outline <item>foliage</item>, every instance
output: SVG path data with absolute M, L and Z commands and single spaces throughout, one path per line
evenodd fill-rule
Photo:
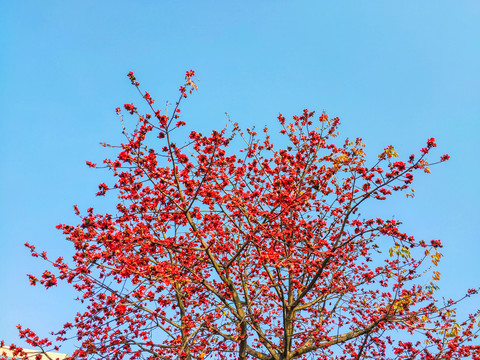
M 249 359 L 448 359 L 462 357 L 480 359 L 480 346 L 472 344 L 478 333 L 477 313 L 460 322 L 455 317 L 456 301 L 438 302 L 434 296 L 440 274 L 433 270 L 441 258 L 439 239 L 426 242 L 403 233 L 398 220 L 360 217 L 360 207 L 369 201 L 384 200 L 395 192 L 405 192 L 407 197 L 413 197 L 412 181 L 414 171 L 430 172 L 427 157 L 436 144 L 432 137 L 416 156 L 411 155 L 406 162 L 400 160 L 393 146 L 389 146 L 368 166 L 362 139 L 340 143 L 336 140 L 339 118 L 330 119 L 324 112 L 317 118 L 308 109 L 288 123 L 280 113 L 278 118 L 285 147 L 275 147 L 266 126 L 261 137 L 252 128 L 243 132 L 235 122 L 231 134 L 224 130 L 205 135 L 192 131 L 186 144 L 181 141 L 180 103 L 196 88 L 193 71 L 189 71 L 171 116 L 154 109 L 151 94 L 141 92 L 135 76 L 129 72 L 129 78 L 147 102 L 151 112 L 142 116 L 134 104 L 124 104 L 125 110 L 137 118 L 137 126 L 131 133 L 123 126 L 126 142 L 121 145 L 116 160 L 105 160 L 105 167 L 114 172 L 115 185 L 99 184 L 98 197 L 116 191 L 119 200 L 115 214 L 96 214 L 91 207 L 83 216 L 75 206 L 82 223 L 75 226 L 62 224 L 58 226 L 77 250 L 70 265 L 61 258 L 51 262 L 58 272 L 45 271 L 41 278 L 29 275 L 32 286 L 39 282 L 48 288 L 63 280 L 75 287 L 88 307 L 56 334 L 56 342 L 66 341 L 71 332 L 81 344 L 73 356 L 77 358 L 222 359 L 230 358 Z M 30 330 L 19 327 L 21 336 L 31 345 L 46 351 L 52 342 L 40 339 Z M 33 255 L 48 260 L 46 253 L 38 253 L 33 245 L 27 244 Z M 229 150 L 239 141 L 244 144 L 243 150 Z M 119 107 L 116 112 L 124 125 L 122 111 Z M 478 293 L 471 288 L 465 297 Z M 439 161 L 449 160 L 445 154 Z

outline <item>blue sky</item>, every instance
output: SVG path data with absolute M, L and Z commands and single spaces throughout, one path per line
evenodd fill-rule
M 5 1 L 0 3 L 0 104 L 2 111 L 0 122 L 2 170 L 0 181 L 0 310 L 0 339 L 17 343 L 16 325 L 20 323 L 45 335 L 72 317 L 78 308 L 73 291 L 62 285 L 49 291 L 28 285 L 27 273 L 37 274 L 48 265 L 30 257 L 23 244 L 28 241 L 56 256 L 70 257 L 72 249 L 55 228 L 58 223 L 77 224 L 71 205 L 76 204 L 83 210 L 92 205 L 101 210 L 113 209 L 115 198 L 96 199 L 97 184 L 109 177 L 100 170 L 87 169 L 85 160 L 100 162 L 110 155 L 98 142 L 120 143 L 121 131 L 115 112 L 117 106 L 141 100 L 125 75 L 131 70 L 159 104 L 175 100 L 186 70 L 196 69 L 200 90 L 183 105 L 183 113 L 190 129 L 205 131 L 224 127 L 226 112 L 244 127 L 274 123 L 279 111 L 289 117 L 305 108 L 340 117 L 342 137 L 362 137 L 372 158 L 391 143 L 404 158 L 424 146 L 427 138 L 436 137 L 438 146 L 432 156 L 450 153 L 452 160 L 432 169 L 432 175 L 418 176 L 414 185 L 417 195 L 412 201 L 400 195 L 375 206 L 379 215 L 394 216 L 403 221 L 405 231 L 424 239 L 442 239 L 445 246 L 442 265 L 441 296 L 459 296 L 469 287 L 478 287 L 480 275 L 478 222 L 480 217 L 478 150 L 480 142 L 480 1 L 470 1 L 239 1 L 53 1 Z M 463 312 L 473 311 L 474 302 L 464 304 Z

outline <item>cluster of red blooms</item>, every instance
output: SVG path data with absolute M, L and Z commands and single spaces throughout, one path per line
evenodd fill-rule
M 124 108 L 128 111 L 133 115 L 137 110 L 137 108 L 132 104 L 124 104 Z
M 144 99 L 147 100 L 147 101 L 149 105 L 153 105 L 154 104 L 154 100 L 152 99 L 150 94 L 147 92 L 145 92 Z
M 137 88 L 140 85 L 139 82 L 137 82 L 135 77 L 133 73 L 134 72 L 129 72 L 127 75 L 131 81 L 132 85 L 136 86 Z
M 439 303 L 434 296 L 440 274 L 424 271 L 439 264 L 441 241 L 426 242 L 400 231 L 401 223 L 394 219 L 365 218 L 359 213 L 362 205 L 375 199 L 384 200 L 393 193 L 408 190 L 416 170 L 429 171 L 426 156 L 436 144 L 432 137 L 418 155 L 401 162 L 393 146 L 389 146 L 368 166 L 361 138 L 339 144 L 335 140 L 340 120 L 306 110 L 289 122 L 280 114 L 278 118 L 284 140 L 283 146 L 274 145 L 266 127 L 261 138 L 252 128 L 242 132 L 236 123 L 230 135 L 224 130 L 205 135 L 192 131 L 185 146 L 175 142 L 173 129 L 186 125 L 179 117 L 181 100 L 196 88 L 189 70 L 175 108 L 170 116 L 152 108 L 153 100 L 146 91 L 144 98 L 154 114 L 141 115 L 133 104 L 125 104 L 124 108 L 139 119 L 136 127 L 127 137 L 116 159 L 104 161 L 115 177 L 115 185 L 99 184 L 99 196 L 115 191 L 119 198 L 115 214 L 95 214 L 90 207 L 77 226 L 57 225 L 76 249 L 72 265 L 60 258 L 52 262 L 57 274 L 45 271 L 40 279 L 29 275 L 32 285 L 39 283 L 49 288 L 62 279 L 75 287 L 88 307 L 56 333 L 56 341 L 66 341 L 73 331 L 80 344 L 72 356 L 78 359 L 101 357 L 106 360 L 137 359 L 300 359 L 370 359 L 423 360 L 463 358 L 480 359 L 480 346 L 472 343 L 478 334 L 477 313 L 460 322 L 454 315 L 457 302 Z M 34 346 L 44 346 L 36 335 L 22 330 L 22 335 Z M 246 146 L 235 153 L 230 150 L 234 139 L 240 139 Z M 38 253 L 33 245 L 26 244 L 34 256 L 47 259 L 46 253 Z M 134 73 L 128 73 L 131 83 L 139 89 Z M 473 296 L 478 291 L 471 288 L 465 296 Z M 151 147 L 156 135 L 159 146 Z M 439 161 L 449 160 L 445 154 Z
M 429 138 L 427 142 L 427 146 L 426 148 L 422 148 L 421 151 L 424 154 L 428 154 L 429 150 L 433 147 L 436 147 L 435 139 L 433 138 Z

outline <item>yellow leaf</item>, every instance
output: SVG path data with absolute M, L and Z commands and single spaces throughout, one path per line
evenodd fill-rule
M 388 146 L 385 150 L 385 152 L 388 156 L 389 158 L 392 157 L 398 157 L 398 153 L 395 150 L 393 146 Z
M 448 332 L 446 336 L 449 337 L 454 337 L 458 335 L 458 328 L 454 327 L 456 328 L 453 328 L 449 333 Z

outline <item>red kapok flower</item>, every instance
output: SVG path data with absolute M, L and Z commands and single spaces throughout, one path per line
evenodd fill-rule
M 134 72 L 129 72 L 127 75 L 131 81 L 133 85 L 134 83 L 135 85 L 135 81 L 136 79 L 133 73 Z
M 154 101 L 151 97 L 151 95 L 147 92 L 145 91 L 144 99 L 146 99 L 151 106 L 154 102 Z
M 136 107 L 132 104 L 124 104 L 124 108 L 132 114 L 136 111 Z
M 429 148 L 434 147 L 438 146 L 437 145 L 435 142 L 435 138 L 430 138 L 429 140 L 428 138 L 427 145 Z
M 395 162 L 393 163 L 393 167 L 395 167 L 400 171 L 406 170 L 405 169 L 405 163 L 400 161 L 399 162 Z
M 441 247 L 442 247 L 441 241 L 439 240 L 431 240 L 431 244 L 434 248 Z

